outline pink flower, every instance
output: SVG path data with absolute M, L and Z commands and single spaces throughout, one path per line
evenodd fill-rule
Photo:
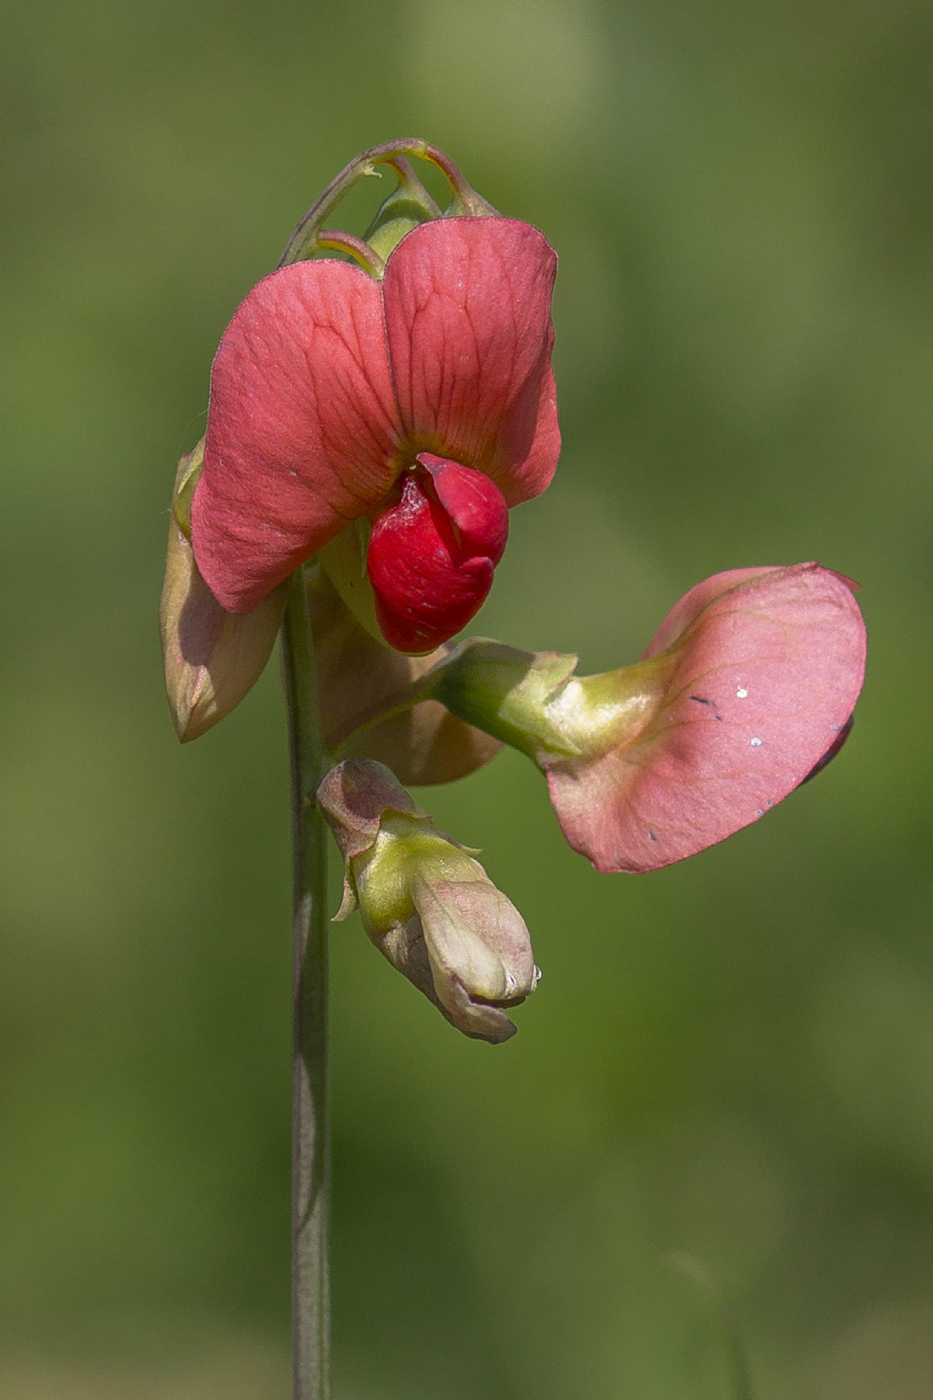
M 546 770 L 551 797 L 567 840 L 601 871 L 654 869 L 706 849 L 762 816 L 810 775 L 847 730 L 864 677 L 866 630 L 849 581 L 813 563 L 788 568 L 731 570 L 696 585 L 673 608 L 643 655 L 643 663 L 656 658 L 664 686 L 626 739 L 582 764 L 557 760 Z
M 845 739 L 865 672 L 865 628 L 850 581 L 812 562 L 784 568 L 740 569 L 719 574 L 694 587 L 673 608 L 637 664 L 599 675 L 576 678 L 576 657 L 547 653 L 534 655 L 482 640 L 464 642 L 421 681 L 421 693 L 432 695 L 462 719 L 526 751 L 546 774 L 552 803 L 567 841 L 600 871 L 649 871 L 700 852 L 760 817 L 827 762 Z
M 390 255 L 382 282 L 344 261 L 324 260 L 297 262 L 267 276 L 247 296 L 225 332 L 214 363 L 204 465 L 192 504 L 192 541 L 199 570 L 218 601 L 231 613 L 249 613 L 283 579 L 352 523 L 364 518 L 373 523 L 368 562 L 380 626 L 391 645 L 408 652 L 429 652 L 465 625 L 487 595 L 507 535 L 507 509 L 544 491 L 554 473 L 560 444 L 550 355 L 553 338 L 549 305 L 557 258 L 542 235 L 525 223 L 503 218 L 456 218 L 426 222 L 409 233 Z

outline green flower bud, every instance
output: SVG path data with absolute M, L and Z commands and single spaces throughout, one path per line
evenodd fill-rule
M 391 162 L 398 179 L 398 186 L 382 203 L 364 236 L 365 240 L 383 260 L 387 260 L 390 254 L 405 235 L 422 222 L 441 217 L 442 211 L 417 177 L 405 157 L 397 156 Z
M 509 1038 L 517 1031 L 504 1009 L 521 1003 L 534 989 L 538 978 L 526 925 L 515 907 L 493 884 L 470 852 L 440 832 L 383 765 L 369 760 L 348 760 L 329 772 L 318 791 L 318 800 L 345 859 L 345 891 L 338 921 L 359 907 L 365 931 L 383 955 L 434 1003 L 449 1022 L 466 1035 L 496 1044 Z
M 373 277 L 382 278 L 386 260 L 404 236 L 421 223 L 443 217 L 494 217 L 498 211 L 469 185 L 460 171 L 444 152 L 420 139 L 404 139 L 383 144 L 361 153 L 339 173 L 299 223 L 283 254 L 280 267 L 336 250 L 349 254 Z M 344 197 L 362 178 L 377 174 L 379 165 L 391 166 L 399 183 L 394 191 L 384 200 L 362 239 L 330 227 L 331 217 Z M 407 156 L 419 157 L 440 169 L 450 185 L 452 199 L 443 212 L 411 168 Z

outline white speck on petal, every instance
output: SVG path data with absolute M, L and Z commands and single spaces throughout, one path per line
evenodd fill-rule
M 762 746 L 763 740 L 759 737 L 752 737 L 749 742 L 752 747 L 758 747 Z
M 748 689 L 743 687 L 739 687 L 736 692 L 736 698 L 742 699 L 747 698 L 748 694 Z

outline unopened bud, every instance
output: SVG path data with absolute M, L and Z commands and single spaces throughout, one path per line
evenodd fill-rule
M 383 202 L 364 235 L 366 241 L 382 259 L 386 260 L 397 245 L 406 234 L 423 222 L 441 217 L 442 211 L 417 177 L 408 161 L 402 156 L 397 156 L 390 161 L 398 180 L 396 188 Z
M 199 737 L 231 712 L 256 682 L 266 665 L 278 632 L 286 601 L 287 583 L 275 588 L 252 613 L 234 616 L 221 607 L 199 573 L 186 529 L 186 505 L 196 482 L 203 455 L 203 441 L 179 462 L 169 529 L 166 565 L 160 608 L 160 623 L 167 695 L 175 729 L 182 743 Z
M 505 1009 L 522 1003 L 539 980 L 525 923 L 510 901 L 494 886 L 479 863 L 463 848 L 439 831 L 382 764 L 366 760 L 348 760 L 330 771 L 318 790 L 318 800 L 345 859 L 345 893 L 338 920 L 359 908 L 365 931 L 384 956 L 434 1003 L 449 1022 L 468 1036 L 499 1044 L 517 1031 Z

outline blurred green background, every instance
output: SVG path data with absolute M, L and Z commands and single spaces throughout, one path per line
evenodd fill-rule
M 729 1400 L 728 1358 L 715 1306 L 678 1265 L 706 1270 L 736 1318 L 760 1400 L 918 1400 L 933 1393 L 933 735 L 929 719 L 933 630 L 933 183 L 933 6 L 916 0 L 706 0 L 339 0 L 330 6 L 286 0 L 37 0 L 7 7 L 0 23 L 2 219 L 2 705 L 0 755 L 0 1393 L 5 1400 L 275 1400 L 288 1394 L 289 888 L 286 741 L 275 667 L 221 729 L 182 751 L 163 699 L 155 618 L 173 464 L 201 433 L 212 353 L 235 304 L 276 259 L 299 214 L 356 151 L 403 134 L 443 145 L 496 207 L 541 226 L 560 252 L 556 363 L 566 447 L 554 488 L 513 515 L 511 544 L 476 629 L 528 647 L 579 651 L 589 671 L 635 658 L 672 602 L 701 577 L 726 568 L 815 558 L 860 580 L 872 641 L 869 678 L 851 744 L 823 777 L 722 847 L 650 877 L 598 876 L 563 845 L 538 775 L 516 754 L 425 800 L 448 830 L 483 849 L 488 870 L 526 914 L 545 979 L 505 1048 L 462 1041 L 370 948 L 356 920 L 334 930 L 335 1400 Z

